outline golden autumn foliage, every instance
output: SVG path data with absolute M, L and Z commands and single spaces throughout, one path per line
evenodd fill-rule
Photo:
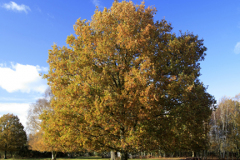
M 152 7 L 146 8 L 144 4 L 138 5 L 125 1 L 119 2 L 115 1 L 110 9 L 96 10 L 91 21 L 78 20 L 74 26 L 75 34 L 67 37 L 67 46 L 59 47 L 55 44 L 50 52 L 48 61 L 50 68 L 48 74 L 44 75 L 53 92 L 54 97 L 50 103 L 54 110 L 54 114 L 50 115 L 46 113 L 42 116 L 42 120 L 48 125 L 44 129 L 46 136 L 51 143 L 61 142 L 66 151 L 71 151 L 82 148 L 98 150 L 112 150 L 121 152 L 123 159 L 127 159 L 127 153 L 138 150 L 162 147 L 168 148 L 179 147 L 190 149 L 204 140 L 204 136 L 208 130 L 204 122 L 208 121 L 211 114 L 211 107 L 215 102 L 214 98 L 206 92 L 206 87 L 197 79 L 200 75 L 200 61 L 204 60 L 206 48 L 203 44 L 203 40 L 198 40 L 198 36 L 188 33 L 177 35 L 171 33 L 172 27 L 166 20 L 154 22 L 153 18 L 156 13 L 156 9 Z M 53 136 L 58 133 L 57 139 Z
M 29 137 L 29 143 L 28 143 L 30 147 L 31 150 L 34 150 L 42 152 L 47 151 L 51 151 L 51 147 L 49 147 L 46 145 L 45 145 L 43 137 L 43 133 L 40 131 L 39 131 L 34 134 L 30 134 Z
M 27 138 L 26 133 L 23 126 L 19 121 L 19 118 L 16 116 L 12 114 L 6 114 L 1 117 L 0 118 L 0 151 L 5 151 L 4 158 L 6 158 L 6 152 L 11 151 L 15 151 L 20 150 L 21 147 L 26 144 Z

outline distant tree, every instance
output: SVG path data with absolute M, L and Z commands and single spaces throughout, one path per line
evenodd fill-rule
M 41 130 L 41 121 L 39 117 L 45 110 L 48 111 L 52 110 L 51 106 L 50 105 L 50 99 L 51 99 L 53 95 L 52 95 L 50 87 L 46 89 L 44 96 L 44 98 L 41 98 L 36 101 L 36 102 L 31 104 L 29 110 L 28 109 L 27 122 L 27 126 L 26 128 L 29 133 L 33 134 Z
M 29 132 L 29 139 L 28 143 L 30 147 L 31 150 L 39 151 L 44 152 L 42 151 L 52 152 L 52 159 L 56 159 L 57 151 L 60 151 L 59 147 L 58 147 L 55 145 L 50 145 L 49 143 L 45 143 L 43 136 L 44 133 L 41 127 L 42 123 L 42 121 L 39 116 L 45 112 L 49 114 L 53 112 L 53 110 L 51 106 L 50 105 L 50 101 L 53 96 L 49 87 L 45 92 L 45 97 L 37 100 L 36 103 L 31 104 L 31 105 L 28 111 L 27 124 L 27 129 Z
M 231 98 L 223 97 L 220 101 L 218 105 L 218 108 L 212 113 L 211 120 L 210 140 L 211 144 L 211 150 L 216 152 L 214 153 L 219 153 L 219 157 L 221 158 L 225 158 L 225 153 L 227 153 L 227 159 L 229 155 L 229 152 L 235 152 L 239 150 L 240 149 L 239 140 L 238 141 L 240 130 L 240 118 L 239 120 L 240 112 L 240 106 L 239 99 L 235 98 Z
M 25 133 L 23 125 L 19 122 L 19 118 L 16 116 L 12 114 L 6 114 L 1 117 L 0 118 L 0 150 L 3 151 L 4 151 L 4 159 L 8 158 L 6 156 L 7 152 L 20 150 L 20 148 L 24 146 L 26 144 L 27 140 L 26 131 Z
M 125 1 L 119 2 L 115 1 L 110 9 L 96 10 L 90 22 L 78 19 L 74 28 L 76 36 L 70 35 L 67 39 L 67 45 L 61 48 L 56 45 L 49 52 L 48 62 L 50 67 L 48 74 L 44 76 L 48 81 L 54 95 L 50 105 L 54 108 L 54 114 L 45 114 L 41 117 L 45 125 L 44 136 L 49 139 L 51 143 L 62 142 L 67 150 L 74 150 L 77 146 L 96 150 L 119 151 L 123 160 L 128 159 L 128 153 L 143 150 L 148 150 L 160 147 L 172 149 L 189 145 L 189 149 L 193 149 L 204 144 L 205 136 L 208 129 L 204 129 L 211 113 L 211 107 L 215 102 L 214 97 L 206 92 L 206 87 L 197 79 L 200 75 L 200 61 L 204 60 L 206 48 L 203 44 L 203 40 L 199 40 L 197 36 L 189 33 L 182 33 L 178 36 L 172 32 L 171 24 L 164 20 L 155 22 L 153 18 L 156 12 L 155 8 L 145 8 L 144 3 L 137 5 Z M 56 133 L 60 135 L 60 139 L 54 139 Z

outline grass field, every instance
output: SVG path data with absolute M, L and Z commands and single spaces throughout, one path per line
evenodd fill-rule
M 88 159 L 95 160 L 110 160 L 110 158 L 93 157 L 80 157 L 78 158 L 57 158 L 57 160 L 84 160 Z M 149 158 L 139 159 L 135 159 L 135 158 L 131 160 L 133 160 L 185 160 L 186 157 L 170 157 L 168 158 Z M 26 159 L 15 158 L 15 159 L 10 158 L 6 160 L 51 160 L 51 158 L 34 158 L 36 159 L 32 158 Z M 208 157 L 208 160 L 218 160 L 218 157 Z M 238 159 L 234 157 L 233 160 L 237 160 Z M 230 160 L 232 160 L 232 158 L 227 159 Z M 132 159 L 128 159 L 130 160 Z M 225 160 L 227 160 L 226 158 Z
M 57 160 L 84 160 L 88 159 L 95 160 L 110 160 L 110 158 L 104 158 L 98 157 L 100 158 L 96 157 L 97 158 L 93 157 L 88 157 L 84 158 L 80 157 L 82 158 L 57 158 Z M 170 157 L 168 158 L 149 158 L 139 159 L 135 159 L 135 158 L 131 160 L 186 160 L 184 159 L 187 157 Z M 51 158 L 37 158 L 33 159 L 35 158 L 23 159 L 13 159 L 10 158 L 6 160 L 51 160 Z M 219 158 L 217 157 L 208 157 L 208 159 L 206 160 L 219 160 Z M 234 157 L 233 160 L 237 160 L 238 159 Z M 232 160 L 232 158 L 227 159 L 230 160 Z M 132 159 L 128 159 L 130 160 Z M 225 160 L 227 160 L 226 158 Z
M 110 158 L 92 157 L 81 157 L 77 158 L 57 158 L 57 160 L 84 160 L 88 159 L 95 160 L 101 160 L 99 159 L 104 160 L 109 160 Z M 135 159 L 135 158 L 131 160 L 181 160 L 186 158 L 184 157 L 178 157 L 176 158 L 151 158 L 139 159 Z M 40 158 L 32 159 L 34 158 L 31 158 L 27 159 L 20 159 L 23 160 L 51 160 L 51 158 Z M 9 158 L 11 159 L 6 159 L 9 160 L 15 160 L 17 159 L 13 159 Z
M 102 158 L 99 156 L 92 156 L 88 157 L 84 157 L 70 158 L 57 158 L 57 160 L 84 160 L 88 159 L 95 160 L 110 160 L 110 158 Z M 184 160 L 187 158 L 185 157 L 170 157 L 166 158 L 149 158 L 137 159 L 133 158 L 132 160 Z M 16 159 L 21 160 L 51 160 L 50 156 L 49 158 L 32 158 L 26 159 L 10 158 L 6 160 L 18 160 Z M 208 157 L 208 160 L 218 160 L 218 157 Z M 234 156 L 233 160 L 237 160 Z M 229 157 L 229 160 L 231 160 L 233 159 Z M 130 158 L 129 160 L 131 160 Z M 227 160 L 226 158 L 225 160 Z

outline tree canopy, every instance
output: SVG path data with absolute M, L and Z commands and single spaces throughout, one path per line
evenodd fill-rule
M 23 126 L 19 121 L 19 118 L 16 116 L 12 114 L 6 114 L 1 117 L 0 118 L 0 150 L 5 152 L 4 157 L 6 160 L 6 155 L 7 151 L 16 151 L 21 149 L 19 148 L 26 144 L 27 138 L 26 133 Z
M 127 159 L 127 153 L 138 150 L 156 148 L 173 149 L 177 147 L 194 150 L 203 147 L 208 129 L 207 123 L 211 114 L 211 108 L 215 103 L 214 97 L 206 92 L 206 87 L 199 81 L 200 71 L 200 61 L 204 60 L 206 48 L 198 37 L 190 33 L 182 33 L 178 36 L 172 32 L 171 24 L 164 20 L 154 22 L 153 18 L 156 13 L 156 7 L 145 7 L 144 3 L 138 5 L 125 1 L 119 2 L 115 1 L 110 9 L 96 10 L 91 21 L 82 20 L 78 19 L 74 26 L 75 34 L 67 37 L 67 46 L 59 47 L 55 44 L 49 52 L 48 62 L 50 67 L 48 74 L 44 75 L 53 92 L 54 97 L 50 103 L 54 110 L 54 116 L 43 115 L 42 118 L 48 125 L 44 133 L 58 132 L 60 138 L 56 140 L 63 142 L 65 148 L 71 150 L 70 146 L 87 148 L 97 150 L 112 150 L 121 152 L 122 159 Z

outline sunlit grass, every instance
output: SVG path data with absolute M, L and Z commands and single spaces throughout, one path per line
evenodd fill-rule
M 95 157 L 93 156 L 91 157 L 85 157 L 69 158 L 57 158 L 57 160 L 71 160 L 69 159 L 74 160 L 87 160 L 85 159 L 97 160 L 101 159 L 102 160 L 110 160 L 110 158 L 102 158 L 99 156 L 97 157 L 96 155 Z M 138 159 L 133 158 L 133 160 L 181 160 L 186 158 L 184 157 L 171 157 L 167 158 L 146 158 L 142 159 L 138 158 Z M 28 159 L 20 159 L 23 160 L 51 160 L 51 158 L 30 158 Z M 13 158 L 9 159 L 6 160 L 15 160 L 19 158 L 14 159 L 16 158 Z

